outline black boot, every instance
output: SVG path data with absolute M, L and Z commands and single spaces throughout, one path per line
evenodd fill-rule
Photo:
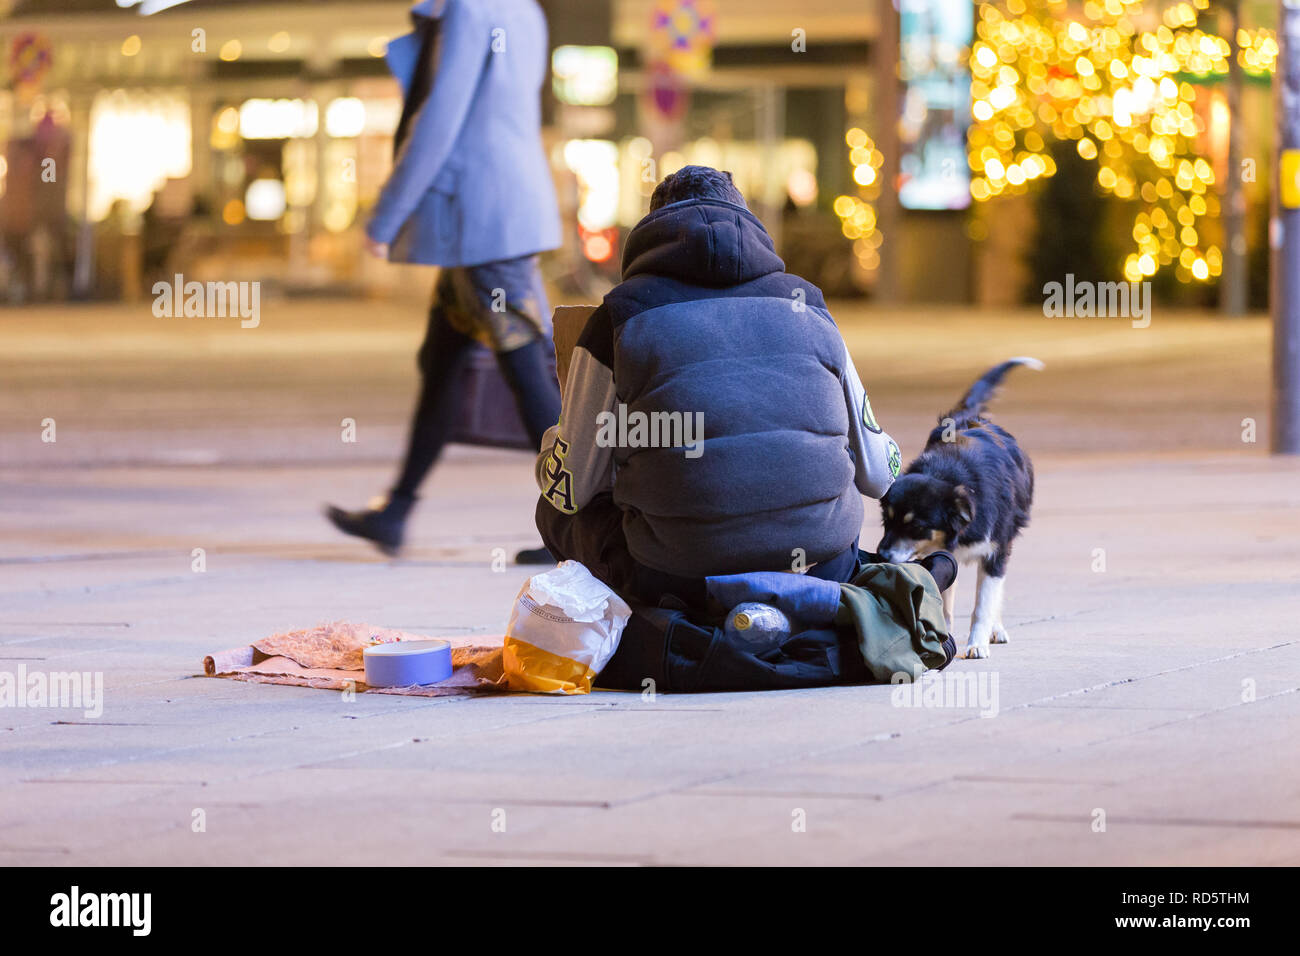
M 942 647 L 945 657 L 944 663 L 938 666 L 935 670 L 941 670 L 950 665 L 956 656 L 956 645 L 955 640 L 950 634 L 942 643 Z
M 405 522 L 415 502 L 415 497 L 393 494 L 382 507 L 349 512 L 331 505 L 327 506 L 325 513 L 328 519 L 340 530 L 347 534 L 366 539 L 374 543 L 384 554 L 392 556 L 397 554 L 403 543 Z
M 932 553 L 917 562 L 928 571 L 934 579 L 940 591 L 946 591 L 955 582 L 958 571 L 958 565 L 953 555 L 949 552 L 941 550 Z

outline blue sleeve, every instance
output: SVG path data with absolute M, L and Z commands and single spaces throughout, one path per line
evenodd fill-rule
M 468 114 L 480 76 L 491 53 L 491 31 L 464 0 L 448 0 L 437 43 L 437 65 L 430 93 L 418 110 L 365 231 L 374 241 L 390 243 L 396 238 L 404 222 L 411 216 L 445 164 Z

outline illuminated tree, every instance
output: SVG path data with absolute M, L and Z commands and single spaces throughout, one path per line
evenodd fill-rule
M 1137 282 L 1172 264 L 1181 281 L 1204 281 L 1221 274 L 1222 252 L 1205 238 L 1203 218 L 1218 216 L 1214 171 L 1201 150 L 1205 121 L 1197 112 L 1198 81 L 1228 74 L 1229 41 L 1199 28 L 1200 12 L 1207 9 L 1210 0 L 1194 0 L 1167 7 L 1160 16 L 1144 9 L 1143 0 L 1089 0 L 1081 5 L 1058 0 L 1003 0 L 979 5 L 976 38 L 971 50 L 973 124 L 968 137 L 972 197 L 979 202 L 1025 191 L 1034 182 L 1057 172 L 1049 147 L 1052 140 L 1072 141 L 1080 156 L 1096 163 L 1096 182 L 1105 193 L 1141 204 L 1132 227 L 1132 244 L 1122 266 L 1125 278 Z M 1269 31 L 1238 31 L 1239 61 L 1246 71 L 1259 74 L 1273 69 L 1278 45 Z

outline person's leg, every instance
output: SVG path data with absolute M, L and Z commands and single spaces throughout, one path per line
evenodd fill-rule
M 808 576 L 843 583 L 850 582 L 857 575 L 860 565 L 858 544 L 855 540 L 852 545 L 839 554 L 829 559 L 817 563 L 807 570 Z
M 604 493 L 596 497 L 572 516 L 559 512 L 544 498 L 539 498 L 536 514 L 537 523 L 544 545 L 555 561 L 575 560 L 587 567 L 591 573 L 625 598 L 651 607 L 670 606 L 704 612 L 707 606 L 707 586 L 704 578 L 687 578 L 658 571 L 639 563 L 630 553 L 622 527 L 623 513 L 613 501 L 612 494 Z
M 548 330 L 549 309 L 536 255 L 473 266 L 465 270 L 461 287 L 466 307 L 475 311 L 475 323 L 490 337 L 501 374 L 512 391 L 519 414 L 534 448 L 540 449 L 544 432 L 558 421 L 560 412 L 560 388 L 549 360 L 553 347 Z
M 445 277 L 440 280 L 430 312 L 428 327 L 418 358 L 422 381 L 409 435 L 406 455 L 396 484 L 382 505 L 352 512 L 332 506 L 327 506 L 326 515 L 339 530 L 374 542 L 384 553 L 395 554 L 403 544 L 405 523 L 414 504 L 419 487 L 437 460 L 453 428 L 460 409 L 460 396 L 456 389 L 471 352 L 472 340 L 451 326 L 444 313 Z
M 503 376 L 512 389 L 518 410 L 532 444 L 539 449 L 546 430 L 557 423 L 560 414 L 561 402 L 557 381 L 546 358 L 547 351 L 552 347 L 549 339 L 540 339 L 511 351 L 497 354 L 497 362 Z M 552 564 L 557 558 L 547 547 L 522 549 L 514 556 L 517 564 Z
M 574 560 L 582 564 L 596 577 L 618 592 L 626 593 L 636 578 L 636 564 L 628 551 L 622 525 L 623 513 L 614 503 L 611 494 L 601 494 L 592 499 L 588 504 L 574 514 L 566 514 L 555 509 L 545 497 L 539 497 L 536 512 L 536 524 L 544 545 L 555 561 Z
M 409 435 L 406 456 L 398 480 L 393 489 L 393 497 L 414 498 L 425 478 L 436 462 L 456 423 L 461 409 L 461 396 L 457 390 L 461 375 L 472 354 L 473 340 L 454 328 L 446 319 L 436 301 L 431 311 L 428 332 L 419 354 L 422 383 Z
M 497 353 L 496 357 L 501 373 L 512 390 L 521 419 L 534 447 L 539 451 L 545 431 L 558 422 L 561 408 L 561 395 L 555 375 L 547 359 L 549 350 L 553 347 L 549 339 L 539 338 L 529 344 L 507 352 Z
M 536 255 L 489 263 L 465 270 L 462 299 L 473 304 L 480 325 L 490 336 L 501 375 L 511 389 L 518 412 L 533 447 L 540 450 L 545 431 L 558 422 L 561 409 L 561 393 L 550 359 L 553 347 L 551 337 L 547 334 L 549 309 Z M 552 564 L 557 558 L 548 548 L 521 549 L 514 560 L 521 564 Z

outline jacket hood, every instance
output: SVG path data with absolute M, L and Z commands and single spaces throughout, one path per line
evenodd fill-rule
M 623 279 L 644 273 L 663 276 L 698 285 L 723 287 L 741 284 L 771 273 L 784 271 L 784 263 L 775 252 L 772 240 L 759 220 L 747 208 L 715 199 L 692 199 L 668 205 L 649 213 L 628 235 L 623 257 Z

